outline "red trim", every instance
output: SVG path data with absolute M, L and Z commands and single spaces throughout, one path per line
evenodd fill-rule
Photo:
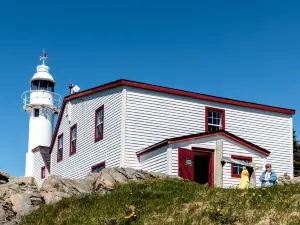
M 44 179 L 45 177 L 46 171 L 45 170 L 45 166 L 41 167 L 41 179 Z M 44 170 L 44 174 L 43 172 Z
M 214 153 L 215 150 L 214 149 L 210 149 L 197 147 L 192 147 L 192 150 L 195 152 L 210 153 Z
M 200 139 L 213 136 L 222 135 L 236 142 L 252 149 L 262 154 L 267 156 L 271 155 L 269 151 L 254 144 L 248 141 L 226 131 L 222 130 L 217 130 L 219 131 L 208 132 L 178 137 L 177 138 L 167 139 L 163 141 L 153 145 L 136 153 L 138 157 L 139 156 L 146 153 L 150 152 L 160 147 L 175 143 L 193 140 L 198 139 Z
M 78 132 L 77 128 L 77 124 L 74 124 L 70 129 L 70 143 L 69 154 L 70 156 L 75 154 L 77 150 L 77 130 Z M 73 151 L 72 146 L 72 131 L 75 127 L 76 129 L 76 147 Z
M 50 169 L 47 164 L 45 159 L 42 153 L 40 151 L 40 154 L 48 171 L 50 174 Z M 43 146 L 39 146 L 31 150 L 32 152 L 33 153 L 34 153 L 40 150 L 40 147 L 45 147 Z
M 282 108 L 253 103 L 225 98 L 201 94 L 180 90 L 142 83 L 132 81 L 124 80 L 118 80 L 113 82 L 84 91 L 74 94 L 65 97 L 62 105 L 61 112 L 57 121 L 50 147 L 50 154 L 51 154 L 53 147 L 62 118 L 62 116 L 66 103 L 71 100 L 84 96 L 85 96 L 105 90 L 124 85 L 137 88 L 165 93 L 183 96 L 210 101 L 233 105 L 269 111 L 294 115 L 296 111 L 291 109 Z
M 42 158 L 47 169 L 50 175 L 50 169 L 47 164 L 45 159 L 42 153 L 40 152 Z
M 231 155 L 232 160 L 233 159 L 244 160 L 249 160 L 250 164 L 252 161 L 252 157 L 240 156 L 235 155 Z M 241 178 L 241 175 L 239 174 L 235 174 L 234 172 L 233 165 L 231 162 L 231 177 L 236 178 Z
M 59 158 L 59 154 L 58 154 L 60 146 L 59 138 L 60 140 L 61 136 L 63 139 L 63 133 L 59 135 L 57 139 L 57 162 L 59 162 L 63 160 L 63 152 L 62 150 L 61 158 Z M 63 150 L 63 145 L 62 148 Z
M 225 110 L 223 109 L 210 107 L 206 106 L 205 109 L 205 132 L 208 132 L 208 112 L 209 110 L 214 111 L 221 112 L 222 116 L 222 128 L 220 129 L 225 130 Z
M 32 151 L 32 153 L 36 152 L 40 150 L 40 146 L 38 146 L 30 151 Z
M 91 172 L 93 172 L 93 169 L 97 167 L 104 166 L 105 169 L 106 165 L 106 162 L 104 161 L 102 162 L 92 166 L 91 168 Z
M 95 115 L 95 123 L 94 134 L 94 138 L 95 142 L 102 140 L 104 135 L 104 105 L 100 106 L 97 110 L 96 108 Z M 98 137 L 96 136 L 97 134 L 97 126 L 98 112 L 100 111 L 102 110 L 103 119 L 102 130 L 102 135 Z

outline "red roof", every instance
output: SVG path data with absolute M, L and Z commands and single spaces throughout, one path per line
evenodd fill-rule
M 62 105 L 61 112 L 63 112 L 67 101 L 92 94 L 102 91 L 120 86 L 128 86 L 148 90 L 182 96 L 205 100 L 210 101 L 239 106 L 269 111 L 287 114 L 294 115 L 296 110 L 265 105 L 254 103 L 243 101 L 236 100 L 225 98 L 202 94 L 181 90 L 143 83 L 121 79 L 113 82 L 109 83 L 90 89 L 74 94 L 65 97 Z M 58 130 L 62 117 L 62 113 L 60 113 L 54 132 L 51 143 L 50 148 L 50 153 L 51 153 Z
M 205 138 L 213 136 L 222 135 L 226 137 L 255 151 L 267 156 L 271 155 L 269 151 L 254 144 L 231 133 L 227 131 L 223 130 L 217 130 L 219 131 L 207 132 L 199 133 L 195 134 L 182 136 L 174 138 L 167 139 L 150 146 L 136 153 L 138 157 L 139 156 L 144 154 L 155 150 L 162 147 L 166 146 L 170 144 L 187 141 Z

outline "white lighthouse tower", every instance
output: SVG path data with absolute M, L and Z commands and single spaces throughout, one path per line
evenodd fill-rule
M 37 71 L 34 75 L 30 80 L 31 88 L 30 90 L 23 93 L 22 97 L 24 105 L 24 110 L 29 113 L 29 128 L 28 151 L 26 154 L 26 163 L 25 176 L 33 176 L 34 164 L 33 159 L 34 156 L 31 150 L 39 146 L 44 146 L 49 147 L 51 142 L 52 137 L 53 121 L 54 116 L 59 112 L 60 104 L 60 95 L 54 93 L 55 80 L 53 78 L 50 74 L 50 68 L 45 64 L 45 60 L 48 60 L 48 56 L 43 50 L 43 54 L 40 58 L 42 65 L 37 66 Z

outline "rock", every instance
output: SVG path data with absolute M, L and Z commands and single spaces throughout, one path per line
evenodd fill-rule
M 0 170 L 0 180 L 3 181 L 8 182 L 10 177 L 10 176 L 7 172 L 3 171 Z
M 114 179 L 112 178 L 110 174 L 106 173 L 101 173 L 101 176 L 99 176 L 95 183 L 94 190 L 97 191 L 104 189 L 103 188 L 109 189 L 112 190 L 116 183 Z
M 77 179 L 73 181 L 71 185 L 80 193 L 86 194 L 91 193 L 93 189 L 93 185 L 92 181 L 84 179 Z
M 31 204 L 30 195 L 23 193 L 19 193 L 21 194 L 13 194 L 10 198 L 11 204 L 12 202 L 13 207 L 12 207 L 15 212 L 20 214 L 21 215 L 27 214 L 32 208 Z
M 33 177 L 20 177 L 16 179 L 15 182 L 16 184 L 21 185 L 35 185 L 35 181 Z
M 99 194 L 103 194 L 110 193 L 116 185 L 134 181 L 137 182 L 155 178 L 162 179 L 169 177 L 167 175 L 128 168 L 105 168 L 99 173 L 89 173 L 84 179 L 68 179 L 58 175 L 49 175 L 44 181 L 40 189 L 37 188 L 35 180 L 33 177 L 18 177 L 20 178 L 13 177 L 2 171 L 0 171 L 0 224 L 17 224 L 22 216 L 36 209 L 44 202 L 47 204 L 51 204 L 59 202 L 64 198 L 68 198 L 75 195 L 79 195 L 88 194 L 95 191 Z
M 284 185 L 293 184 L 300 183 L 300 177 L 294 177 L 292 180 L 291 177 L 289 175 L 288 176 L 286 172 L 284 175 L 278 177 L 278 184 L 280 185 Z
M 53 204 L 58 202 L 64 198 L 68 198 L 72 196 L 68 194 L 63 192 L 47 192 L 43 191 L 42 190 L 41 195 L 43 198 L 46 204 Z
M 129 179 L 126 173 L 122 173 L 124 171 L 121 170 L 116 169 L 118 168 L 107 168 L 107 171 L 102 171 L 102 174 L 108 173 L 113 179 L 115 182 L 116 183 L 120 184 L 127 183 L 130 178 Z M 119 171 L 123 171 L 122 172 L 121 172 Z
M 291 179 L 291 183 L 293 184 L 300 183 L 300 177 L 293 177 L 295 178 Z
M 43 202 L 42 198 L 34 197 L 30 197 L 31 204 L 35 206 L 39 205 Z
M 75 195 L 79 193 L 80 193 L 73 185 L 73 183 L 74 181 L 70 179 L 65 179 L 61 176 L 55 175 L 49 175 L 51 176 L 47 177 L 45 181 L 43 182 L 41 190 L 43 191 L 52 192 L 52 191 L 56 192 L 60 192 L 67 193 L 71 195 Z
M 6 218 L 6 215 L 4 210 L 1 204 L 0 205 L 0 225 L 1 223 L 1 222 L 5 222 Z

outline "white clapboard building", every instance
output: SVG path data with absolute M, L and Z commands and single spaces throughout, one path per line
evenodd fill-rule
M 37 76 L 32 81 L 31 97 L 37 92 L 46 97 L 37 104 L 24 103 L 26 110 L 30 112 L 30 130 L 28 156 L 26 160 L 26 175 L 34 176 L 39 183 L 50 174 L 55 174 L 70 178 L 82 178 L 90 172 L 99 172 L 106 167 L 127 167 L 176 175 L 201 183 L 219 187 L 233 187 L 239 183 L 242 167 L 246 166 L 251 174 L 251 186 L 260 186 L 259 177 L 266 162 L 271 163 L 273 168 L 278 175 L 286 173 L 293 177 L 293 120 L 294 110 L 230 99 L 196 93 L 148 84 L 125 80 L 119 80 L 83 91 L 71 94 L 63 100 L 56 125 L 51 140 L 46 136 L 46 143 L 42 135 L 49 135 L 49 126 L 34 125 L 36 120 L 52 122 L 59 106 L 54 104 L 51 98 L 51 104 L 43 104 L 48 94 L 54 97 L 54 80 L 44 74 L 49 72 L 49 68 L 42 65 L 38 69 L 43 68 L 43 76 Z M 42 85 L 44 80 L 48 81 L 46 90 Z M 38 114 L 36 108 L 40 109 Z

